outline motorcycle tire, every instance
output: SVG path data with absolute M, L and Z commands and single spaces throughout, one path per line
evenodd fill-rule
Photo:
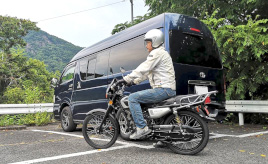
M 192 112 L 188 111 L 178 111 L 178 114 L 181 120 L 182 124 L 182 125 L 186 125 L 191 126 L 194 128 L 199 127 L 202 129 L 201 133 L 197 134 L 197 132 L 195 136 L 198 137 L 194 140 L 200 140 L 200 142 L 194 147 L 190 149 L 187 149 L 187 146 L 184 146 L 183 144 L 187 144 L 187 142 L 177 142 L 177 144 L 175 145 L 176 142 L 167 143 L 167 146 L 174 152 L 178 154 L 189 155 L 193 155 L 198 153 L 202 151 L 206 146 L 208 142 L 209 138 L 209 131 L 207 123 L 198 115 Z M 175 115 L 171 115 L 165 120 L 164 124 L 177 124 L 175 117 Z M 191 144 L 189 140 L 189 145 L 194 145 L 193 142 Z M 195 122 L 188 122 L 192 120 L 191 119 L 194 121 L 195 119 Z M 180 145 L 181 143 L 182 145 L 181 147 L 177 146 L 178 145 Z M 202 137 L 201 138 L 197 138 L 202 135 Z M 186 149 L 183 148 L 185 147 Z
M 118 121 L 120 130 L 119 129 L 121 138 L 128 141 L 132 139 L 129 138 L 132 132 L 133 131 L 130 131 L 128 126 L 130 125 L 130 121 L 132 121 L 133 121 L 131 117 L 131 120 L 130 120 L 127 118 L 127 114 L 122 110 L 124 109 L 119 109 L 116 115 L 117 121 Z
M 118 136 L 119 130 L 118 124 L 112 115 L 110 115 L 106 118 L 106 122 L 102 127 L 103 132 L 99 133 L 100 132 L 97 132 L 104 117 L 105 113 L 101 112 L 95 112 L 95 113 L 88 115 L 85 119 L 83 124 L 82 131 L 84 138 L 88 144 L 94 148 L 99 149 L 103 149 L 111 147 L 116 141 Z

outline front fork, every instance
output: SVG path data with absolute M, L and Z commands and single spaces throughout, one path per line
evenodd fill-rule
M 99 127 L 98 133 L 102 133 L 102 125 L 106 123 L 106 119 L 108 118 L 110 113 L 111 113 L 113 109 L 112 105 L 108 105 L 108 107 L 104 117 Z

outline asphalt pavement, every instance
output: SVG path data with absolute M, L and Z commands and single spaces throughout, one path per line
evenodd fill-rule
M 78 128 L 75 132 L 64 132 L 58 124 L 54 124 L 38 127 L 28 127 L 24 130 L 4 130 L 0 131 L 0 163 L 40 163 L 59 164 L 63 163 L 68 164 L 77 163 L 82 164 L 86 163 L 95 164 L 126 164 L 131 163 L 143 164 L 184 163 L 191 164 L 196 163 L 200 164 L 235 163 L 246 163 L 250 164 L 261 163 L 268 163 L 268 127 L 261 125 L 247 125 L 243 126 L 233 125 L 227 125 L 215 123 L 209 123 L 210 133 L 210 139 L 208 145 L 203 151 L 196 155 L 191 156 L 175 154 L 167 148 L 153 148 L 153 141 L 125 141 L 120 138 L 117 143 L 108 149 L 95 149 L 89 146 L 85 141 L 82 135 L 82 130 Z

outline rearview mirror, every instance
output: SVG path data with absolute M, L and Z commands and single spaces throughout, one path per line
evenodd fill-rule
M 57 78 L 53 78 L 51 81 L 51 87 L 55 88 L 57 86 L 58 80 Z
M 120 67 L 120 71 L 121 73 L 125 73 L 126 72 L 124 68 L 122 67 Z

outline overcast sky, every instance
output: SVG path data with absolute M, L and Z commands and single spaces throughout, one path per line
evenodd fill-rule
M 34 22 L 38 22 L 37 25 L 40 29 L 74 44 L 83 47 L 89 46 L 110 36 L 112 30 L 116 24 L 123 23 L 127 21 L 131 21 L 131 13 L 130 0 L 60 0 L 0 0 L 0 15 L 9 16 L 26 19 L 28 19 Z M 144 0 L 133 0 L 134 4 L 134 16 L 142 16 L 147 13 L 148 7 L 145 7 Z M 46 19 L 86 10 L 96 8 L 97 9 L 70 15 L 63 17 L 42 21 Z M 107 7 L 98 8 L 97 7 L 109 5 Z M 108 5 L 115 3 L 117 4 Z

